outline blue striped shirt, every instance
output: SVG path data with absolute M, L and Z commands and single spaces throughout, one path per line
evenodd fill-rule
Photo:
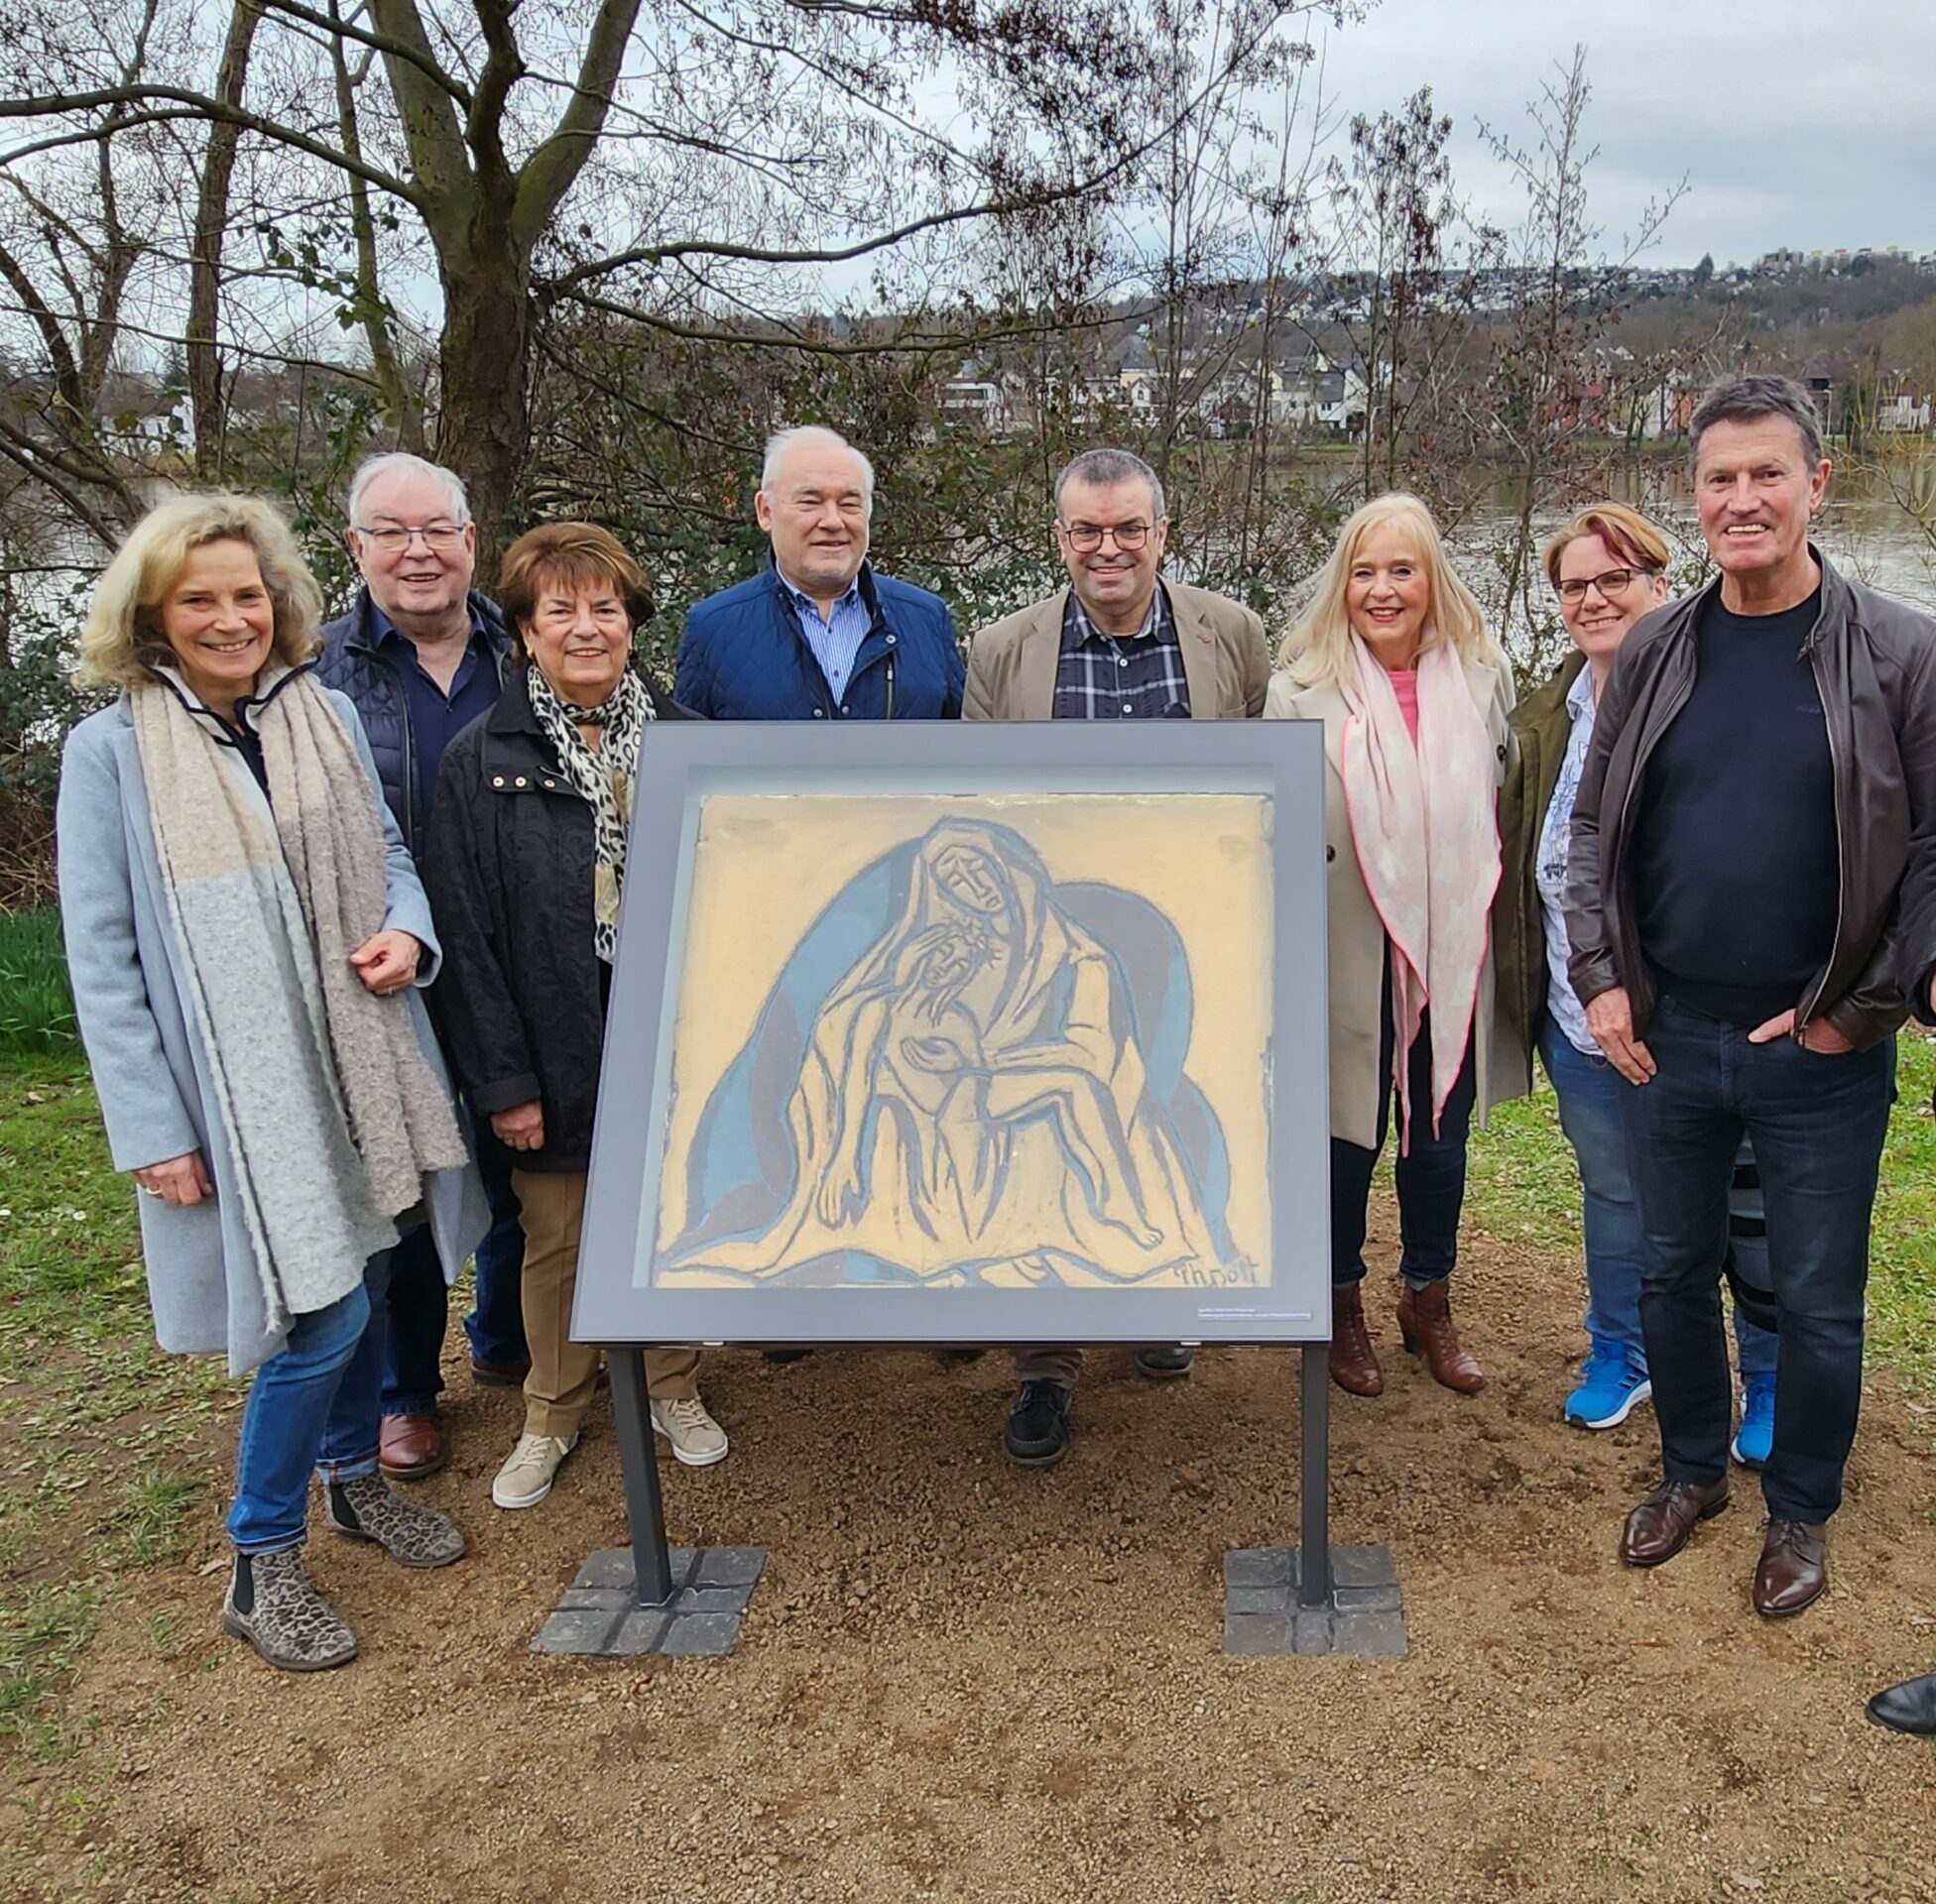
M 818 605 L 792 585 L 785 574 L 776 570 L 782 587 L 796 612 L 804 639 L 821 668 L 836 703 L 844 693 L 859 651 L 871 627 L 871 617 L 856 579 L 833 605 L 830 618 L 823 622 Z

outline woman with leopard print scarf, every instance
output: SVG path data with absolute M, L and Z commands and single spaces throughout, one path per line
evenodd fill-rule
M 524 1430 L 492 1486 L 495 1503 L 509 1510 L 539 1504 L 576 1441 L 597 1380 L 598 1349 L 568 1340 L 602 1041 L 639 748 L 652 722 L 690 717 L 632 670 L 633 630 L 649 608 L 640 568 L 606 530 L 566 522 L 528 532 L 506 552 L 498 591 L 521 666 L 494 710 L 453 741 L 442 763 L 424 872 L 447 950 L 435 1002 L 448 1046 L 472 1103 L 511 1152 L 526 1238 L 522 1303 L 531 1353 Z M 727 1438 L 698 1398 L 695 1351 L 664 1351 L 647 1356 L 653 1425 L 684 1465 L 707 1466 L 728 1454 Z

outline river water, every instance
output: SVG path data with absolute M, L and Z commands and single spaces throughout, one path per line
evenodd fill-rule
M 1834 480 L 1814 531 L 1814 540 L 1842 573 L 1936 615 L 1936 539 L 1924 535 L 1878 475 L 1869 471 L 1859 478 Z M 1620 497 L 1658 523 L 1676 551 L 1675 586 L 1693 584 L 1705 551 L 1685 470 L 1657 470 L 1635 474 Z M 1446 538 L 1452 561 L 1492 613 L 1498 613 L 1501 582 L 1497 550 L 1509 544 L 1517 525 L 1516 499 L 1503 487 Z M 1506 633 L 1509 650 L 1523 657 L 1528 652 L 1550 654 L 1558 632 L 1556 609 L 1550 623 L 1530 632 L 1512 618 Z M 1541 511 L 1534 514 L 1538 547 L 1571 511 Z

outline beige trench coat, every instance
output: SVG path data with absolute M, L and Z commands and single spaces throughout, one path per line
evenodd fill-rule
M 1351 833 L 1341 779 L 1341 738 L 1348 707 L 1333 683 L 1299 686 L 1286 671 L 1271 676 L 1264 718 L 1321 720 L 1324 728 L 1330 1029 L 1330 1116 L 1332 1135 L 1369 1149 L 1376 1142 L 1385 930 L 1364 883 Z M 1527 1092 L 1527 1061 L 1497 1001 L 1494 956 L 1489 943 L 1475 1010 L 1477 1107 L 1482 1121 L 1493 1105 Z M 1506 720 L 1514 698 L 1510 668 L 1503 662 L 1467 664 L 1465 677 L 1496 754 L 1495 789 L 1503 780 L 1513 742 Z

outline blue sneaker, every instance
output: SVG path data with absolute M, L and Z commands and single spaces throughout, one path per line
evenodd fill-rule
M 1763 1467 L 1771 1452 L 1774 1422 L 1775 1380 L 1773 1373 L 1749 1375 L 1744 1382 L 1742 1421 L 1730 1448 L 1735 1461 L 1745 1467 L 1757 1470 Z
M 1626 1420 L 1634 1409 L 1651 1396 L 1651 1383 L 1648 1374 L 1633 1361 L 1624 1345 L 1596 1339 L 1581 1368 L 1581 1384 L 1567 1397 L 1563 1416 L 1568 1423 L 1590 1429 L 1608 1429 Z

